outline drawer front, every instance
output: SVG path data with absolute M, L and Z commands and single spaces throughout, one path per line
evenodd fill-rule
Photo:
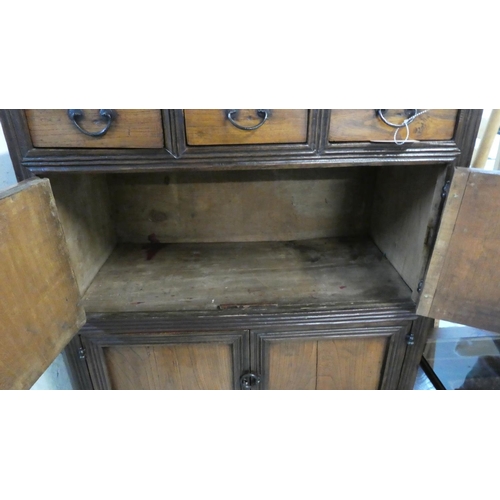
M 268 115 L 258 110 L 242 110 L 184 110 L 187 141 L 188 145 L 196 146 L 211 145 L 265 144 L 288 143 L 305 143 L 307 139 L 308 110 L 265 110 Z M 242 130 L 237 126 L 255 128 L 252 130 Z
M 68 110 L 26 110 L 26 115 L 32 141 L 35 147 L 46 148 L 162 148 L 164 144 L 161 114 L 160 110 L 134 110 L 112 110 L 112 118 L 107 131 L 101 137 L 90 136 L 79 130 L 68 114 Z M 100 115 L 100 110 L 82 110 L 82 116 L 74 118 L 82 129 L 91 133 L 102 131 L 108 124 L 108 118 Z
M 331 116 L 329 132 L 329 142 L 372 141 L 393 141 L 396 128 L 386 124 L 378 115 L 378 110 L 331 110 Z M 409 125 L 410 134 L 408 140 L 449 140 L 453 138 L 458 110 L 448 109 L 441 110 L 437 109 L 432 109 L 416 117 Z M 405 109 L 396 109 L 392 110 L 384 110 L 383 115 L 389 123 L 400 124 L 409 117 Z M 406 136 L 406 128 L 402 127 L 398 133 L 398 140 L 403 140 Z M 416 110 L 408 110 L 409 113 Z

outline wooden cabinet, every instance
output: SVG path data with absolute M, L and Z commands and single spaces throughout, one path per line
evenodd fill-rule
M 69 346 L 80 376 L 91 388 L 230 389 L 376 389 L 411 388 L 426 335 L 427 318 L 439 317 L 494 330 L 500 325 L 500 294 L 494 261 L 485 264 L 484 251 L 498 245 L 498 228 L 485 213 L 494 213 L 498 175 L 456 168 L 457 161 L 468 165 L 481 114 L 470 110 L 431 110 L 422 115 L 421 137 L 410 127 L 410 142 L 402 145 L 352 133 L 346 141 L 332 142 L 333 120 L 349 118 L 349 130 L 373 127 L 357 115 L 326 110 L 274 110 L 257 130 L 242 130 L 225 121 L 227 110 L 162 110 L 161 146 L 57 146 L 37 147 L 31 119 L 36 111 L 2 111 L 2 121 L 18 177 L 30 179 L 3 195 L 0 228 L 7 223 L 13 236 L 2 242 L 1 293 L 9 298 L 0 307 L 9 327 L 1 335 L 0 385 L 4 388 L 29 387 L 74 334 L 79 332 Z M 145 137 L 157 137 L 157 111 L 146 112 Z M 246 111 L 230 115 L 238 124 L 252 127 L 259 116 Z M 48 201 L 30 210 L 29 193 L 41 191 Z M 198 146 L 189 136 L 193 130 L 206 141 Z M 395 120 L 403 111 L 389 111 L 383 115 Z M 29 232 L 18 228 L 29 218 Z M 280 132 L 271 132 L 273 116 Z M 38 284 L 32 276 L 40 268 Z M 371 121 L 378 111 L 370 110 Z

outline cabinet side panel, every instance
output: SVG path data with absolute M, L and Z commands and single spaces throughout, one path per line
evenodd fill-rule
M 110 202 L 105 175 L 52 175 L 50 179 L 60 218 L 64 231 L 69 251 L 71 263 L 74 270 L 81 294 L 85 292 L 99 270 L 111 253 L 116 243 L 116 238 L 110 215 Z
M 155 389 L 172 390 L 176 389 L 193 390 L 207 389 L 212 390 L 219 389 L 228 390 L 233 388 L 233 363 L 231 346 L 226 344 L 174 344 L 161 346 L 145 346 L 137 345 L 104 347 L 104 354 L 112 388 L 133 390 L 146 389 Z
M 0 316 L 0 389 L 27 389 L 36 381 L 84 323 L 85 317 L 83 310 L 79 305 L 80 297 L 70 263 L 62 229 L 48 180 L 37 179 L 24 182 L 0 195 Z
M 323 340 L 318 343 L 318 379 L 317 390 L 374 390 L 379 388 L 381 379 L 383 365 L 388 341 L 388 337 L 378 337 L 364 339 L 359 337 L 352 339 L 341 339 Z
M 441 193 L 445 180 L 446 168 L 439 166 L 397 166 L 380 168 L 377 181 L 372 212 L 371 234 L 374 241 L 411 289 L 413 301 L 418 299 L 417 285 L 424 276 L 436 229 L 441 201 Z

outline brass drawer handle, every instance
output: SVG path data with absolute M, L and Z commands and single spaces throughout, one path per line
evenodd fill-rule
M 238 110 L 235 109 L 231 110 L 227 110 L 226 117 L 233 125 L 239 129 L 248 131 L 255 130 L 261 127 L 267 120 L 269 116 L 269 110 L 264 109 L 260 109 L 256 110 L 259 117 L 262 118 L 261 122 L 254 126 L 244 126 L 238 123 L 234 120 L 233 115 L 237 114 Z
M 73 123 L 78 129 L 78 130 L 86 135 L 93 137 L 100 137 L 104 135 L 109 129 L 112 123 L 113 119 L 113 114 L 112 110 L 104 109 L 99 110 L 99 115 L 107 120 L 105 127 L 101 130 L 96 132 L 90 132 L 84 129 L 79 125 L 78 120 L 83 117 L 83 111 L 79 109 L 68 109 L 68 116 Z

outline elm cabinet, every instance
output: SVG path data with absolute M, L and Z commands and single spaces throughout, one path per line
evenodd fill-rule
M 497 174 L 459 167 L 469 165 L 481 112 L 467 110 L 3 110 L 0 117 L 20 184 L 0 194 L 0 289 L 1 295 L 0 388 L 29 388 L 62 349 L 66 348 L 81 387 L 92 389 L 411 389 L 432 317 L 492 330 L 500 329 L 499 263 L 490 258 L 498 247 L 500 227 L 490 215 L 498 211 L 500 180 Z

